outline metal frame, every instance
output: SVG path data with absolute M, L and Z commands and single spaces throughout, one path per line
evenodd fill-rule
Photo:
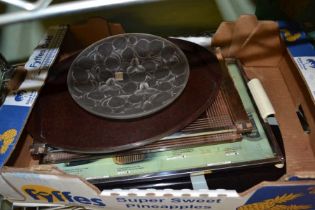
M 28 11 L 22 11 L 7 13 L 0 16 L 0 26 L 1 26 L 28 21 L 41 19 L 63 15 L 68 15 L 76 13 L 98 10 L 107 8 L 111 8 L 123 6 L 148 3 L 157 2 L 163 0 L 89 0 L 75 1 L 50 5 L 53 0 L 38 0 L 34 3 L 27 2 L 26 0 L 0 0 L 0 2 L 18 7 Z
M 0 2 L 7 3 L 5 4 L 13 5 L 15 6 L 29 11 L 34 10 L 35 10 L 47 7 L 53 0 L 38 0 L 37 2 L 33 3 L 28 2 L 24 0 L 1 0 Z

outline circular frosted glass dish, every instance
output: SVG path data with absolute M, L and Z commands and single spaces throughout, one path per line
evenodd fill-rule
M 157 36 L 146 34 L 122 34 L 103 39 L 91 45 L 81 52 L 72 64 L 69 71 L 67 80 L 69 92 L 78 105 L 89 112 L 102 117 L 114 119 L 130 119 L 147 116 L 156 112 L 171 104 L 176 98 L 180 96 L 186 85 L 189 77 L 189 65 L 187 59 L 181 49 L 171 42 L 167 40 Z

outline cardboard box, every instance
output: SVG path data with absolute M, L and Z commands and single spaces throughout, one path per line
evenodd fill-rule
M 65 174 L 49 166 L 37 165 L 28 153 L 28 147 L 32 139 L 28 136 L 19 140 L 22 142 L 21 152 L 12 154 L 15 158 L 10 167 L 2 167 L 0 181 L 0 193 L 8 200 L 23 204 L 80 205 L 105 209 L 243 209 L 315 209 L 315 162 L 314 153 L 315 149 L 314 134 L 315 125 L 314 120 L 315 111 L 313 102 L 309 91 L 306 91 L 304 82 L 298 74 L 298 70 L 280 37 L 277 23 L 269 21 L 257 21 L 254 16 L 242 16 L 235 22 L 222 22 L 213 38 L 212 47 L 220 47 L 225 58 L 236 58 L 240 60 L 246 73 L 249 78 L 258 78 L 262 83 L 274 107 L 282 134 L 287 163 L 287 175 L 277 182 L 264 182 L 240 194 L 232 190 L 156 190 L 152 189 L 144 190 L 105 190 L 101 192 L 94 186 L 79 177 Z M 64 50 L 59 59 L 63 59 L 98 39 L 107 35 L 123 32 L 119 25 L 104 24 L 109 27 L 99 27 L 99 23 L 93 21 L 84 27 L 71 27 L 70 32 L 81 45 L 72 45 L 71 40 L 67 40 Z M 303 110 L 303 120 L 307 121 L 308 132 L 302 126 L 296 111 Z M 88 31 L 98 31 L 91 36 L 87 33 L 81 33 Z

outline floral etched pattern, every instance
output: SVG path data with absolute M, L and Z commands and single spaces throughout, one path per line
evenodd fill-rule
M 117 119 L 130 119 L 145 116 L 157 112 L 173 102 L 183 91 L 187 83 L 189 76 L 189 64 L 184 54 L 176 45 L 165 39 L 155 36 L 147 34 L 123 34 L 106 38 L 86 48 L 75 60 L 71 66 L 68 75 L 68 88 L 71 95 L 76 102 L 83 108 L 92 113 L 103 117 Z

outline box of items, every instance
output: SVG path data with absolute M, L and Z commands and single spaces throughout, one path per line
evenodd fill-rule
M 315 167 L 313 133 L 314 125 L 314 105 L 311 93 L 299 72 L 301 59 L 309 63 L 310 58 L 291 58 L 301 42 L 289 28 L 282 29 L 284 40 L 291 41 L 288 50 L 281 38 L 277 22 L 259 21 L 253 16 L 242 16 L 235 22 L 223 22 L 213 37 L 211 46 L 201 46 L 183 39 L 159 37 L 145 34 L 126 34 L 121 26 L 98 19 L 90 20 L 86 25 L 53 28 L 40 43 L 26 64 L 27 75 L 19 90 L 9 92 L 0 111 L 1 132 L 2 166 L 0 180 L 0 194 L 17 205 L 62 205 L 109 209 L 315 209 Z M 25 110 L 24 119 L 18 114 L 21 109 Z

